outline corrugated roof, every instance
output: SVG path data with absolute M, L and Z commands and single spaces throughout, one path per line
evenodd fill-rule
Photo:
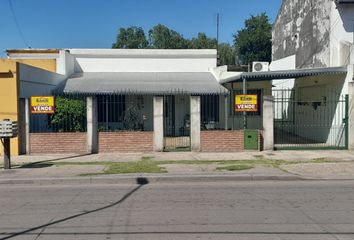
M 64 93 L 85 94 L 95 95 L 100 94 L 153 94 L 158 95 L 169 94 L 173 95 L 182 94 L 193 94 L 197 95 L 216 94 L 224 94 L 229 93 L 227 89 L 220 85 L 212 74 L 208 72 L 98 72 L 86 72 L 84 73 L 76 73 L 69 77 L 62 89 Z
M 245 72 L 233 77 L 227 78 L 220 81 L 221 84 L 232 82 L 241 82 L 244 78 L 248 81 L 263 81 L 268 80 L 287 79 L 305 77 L 322 75 L 347 74 L 347 67 L 329 67 L 327 68 L 323 68 L 303 69 L 289 70 L 275 71 L 253 72 Z

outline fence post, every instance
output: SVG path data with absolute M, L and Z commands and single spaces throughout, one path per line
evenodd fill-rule
M 264 150 L 274 150 L 274 98 L 271 96 L 264 96 L 263 99 L 263 126 Z
M 348 110 L 348 149 L 350 150 L 354 150 L 354 109 L 354 82 L 350 82 L 349 81 L 348 86 L 349 103 Z
M 190 113 L 191 123 L 191 130 L 190 128 L 191 134 L 191 150 L 194 151 L 200 151 L 200 138 L 201 118 L 201 110 L 200 112 L 201 107 L 201 103 L 200 96 L 191 96 L 190 99 L 190 104 L 191 104 L 190 108 L 191 114 Z
M 164 134 L 163 123 L 163 104 L 164 100 L 162 96 L 154 96 L 153 99 L 153 146 L 153 150 L 159 152 L 163 151 L 164 145 L 163 138 Z
M 98 142 L 97 121 L 97 98 L 93 96 L 91 96 L 86 98 L 87 118 L 87 151 L 90 153 L 97 153 L 98 151 Z

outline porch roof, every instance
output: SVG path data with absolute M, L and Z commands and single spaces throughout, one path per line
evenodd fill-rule
M 244 77 L 248 81 L 262 81 L 271 80 L 288 79 L 304 77 L 324 75 L 347 74 L 347 67 L 328 67 L 326 68 L 319 68 L 305 69 L 287 70 L 275 71 L 253 72 L 244 72 L 236 76 L 228 77 L 230 78 L 223 79 L 219 82 L 222 84 L 233 82 L 242 82 Z
M 72 93 L 89 95 L 110 94 L 132 94 L 165 95 L 189 94 L 196 95 L 219 94 L 227 94 L 228 90 L 219 84 L 215 77 L 210 72 L 87 72 L 83 73 L 76 73 L 69 77 L 61 88 L 64 93 Z

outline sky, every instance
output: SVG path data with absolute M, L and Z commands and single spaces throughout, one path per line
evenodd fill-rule
M 0 0 L 0 56 L 5 57 L 5 49 L 30 48 L 110 48 L 116 37 L 119 27 L 140 26 L 144 28 L 146 35 L 150 28 L 159 23 L 163 24 L 189 38 L 196 36 L 200 32 L 204 32 L 211 37 L 216 37 L 216 14 L 220 13 L 220 42 L 227 42 L 232 43 L 234 34 L 244 26 L 244 21 L 252 15 L 256 15 L 263 12 L 267 13 L 273 23 L 281 4 L 281 0 Z M 14 6 L 12 11 L 10 5 Z M 12 16 L 14 11 L 16 17 Z

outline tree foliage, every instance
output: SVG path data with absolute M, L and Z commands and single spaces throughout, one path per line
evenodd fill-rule
M 220 43 L 218 47 L 219 61 L 220 65 L 231 65 L 235 64 L 235 62 L 236 52 L 234 47 L 227 43 Z
M 116 38 L 116 43 L 112 44 L 112 48 L 119 48 L 134 49 L 147 48 L 148 46 L 148 42 L 145 35 L 144 31 L 141 27 L 131 26 L 133 27 L 124 28 L 120 28 Z
M 254 61 L 271 61 L 271 45 L 272 47 L 271 38 L 271 32 L 272 26 L 269 21 L 269 17 L 264 13 L 254 16 L 253 15 L 245 21 L 245 27 L 237 32 L 234 36 L 234 44 L 236 51 L 236 53 L 239 57 L 242 63 L 246 64 L 250 63 Z
M 181 34 L 173 30 L 162 24 L 158 24 L 152 28 L 148 32 L 148 39 L 147 39 L 143 29 L 139 27 L 134 26 L 126 28 L 120 28 L 116 38 L 116 42 L 112 44 L 112 48 L 129 48 L 136 49 L 141 48 L 164 49 L 217 49 L 217 39 L 209 37 L 203 32 L 198 33 L 197 37 L 193 37 L 192 39 L 188 39 L 184 38 Z M 219 50 L 220 63 L 223 65 L 234 64 L 235 54 L 235 49 L 230 44 L 226 43 L 220 43 L 219 46 Z
M 215 38 L 211 38 L 207 37 L 205 33 L 199 32 L 197 38 L 192 38 L 189 42 L 189 48 L 194 49 L 215 49 L 217 46 L 217 41 Z
M 150 30 L 149 31 L 149 40 L 150 46 L 151 48 L 162 49 L 184 49 L 188 48 L 188 40 L 185 39 L 182 35 L 175 31 L 161 24 L 159 24 L 155 26 Z
M 58 130 L 60 132 L 78 132 L 85 131 L 86 125 L 86 107 L 84 99 L 78 99 L 66 97 L 55 97 L 55 114 L 51 116 L 50 124 L 53 128 Z

